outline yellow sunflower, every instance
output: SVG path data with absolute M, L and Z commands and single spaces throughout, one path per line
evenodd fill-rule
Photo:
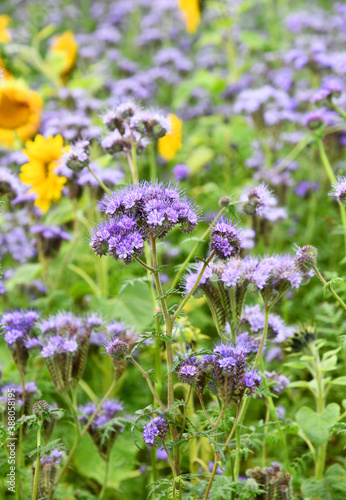
M 29 90 L 21 80 L 10 79 L 0 86 L 0 142 L 10 147 L 12 146 L 14 141 L 17 136 L 24 141 L 33 136 L 39 127 L 42 108 L 42 100 L 40 96 L 37 92 Z
M 10 41 L 11 40 L 11 36 L 8 30 L 7 31 L 7 27 L 10 23 L 11 19 L 9 16 L 5 15 L 0 15 L 0 43 L 6 43 Z
M 199 5 L 199 0 L 179 0 L 179 7 L 182 12 L 186 25 L 186 30 L 190 33 L 195 32 L 200 22 L 201 17 Z
M 172 159 L 181 148 L 182 146 L 182 128 L 183 122 L 174 114 L 170 114 L 168 117 L 170 125 L 170 132 L 167 132 L 164 137 L 160 138 L 158 142 L 158 146 L 159 152 L 162 157 L 168 161 Z
M 37 195 L 35 205 L 45 213 L 49 208 L 52 202 L 60 199 L 63 187 L 67 180 L 64 176 L 58 176 L 55 172 L 60 158 L 66 152 L 66 148 L 63 148 L 63 139 L 61 135 L 45 138 L 38 134 L 33 141 L 26 141 L 26 149 L 22 151 L 29 157 L 29 161 L 21 167 L 21 172 L 19 176 L 22 183 L 33 187 L 28 191 Z
M 55 53 L 64 55 L 65 63 L 60 73 L 62 77 L 68 74 L 75 64 L 77 56 L 78 46 L 71 31 L 67 31 L 54 39 L 53 44 L 50 50 L 53 54 Z

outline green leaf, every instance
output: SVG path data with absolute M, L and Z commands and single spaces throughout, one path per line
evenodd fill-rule
M 322 413 L 317 413 L 308 407 L 302 407 L 298 412 L 296 416 L 297 421 L 303 431 L 313 444 L 319 446 L 328 442 L 329 438 L 329 430 L 337 421 L 339 417 L 340 411 L 339 405 L 335 403 L 330 403 Z
M 17 285 L 26 285 L 30 284 L 33 280 L 39 276 L 42 270 L 42 265 L 39 263 L 30 263 L 21 266 L 17 268 L 13 275 L 6 283 L 6 289 L 10 291 L 14 289 Z
M 214 153 L 212 149 L 206 146 L 200 146 L 195 149 L 188 159 L 186 163 L 191 169 L 192 174 L 194 174 L 200 170 L 204 165 L 212 160 L 214 156 Z
M 342 376 L 340 377 L 339 377 L 331 381 L 331 384 L 334 385 L 339 385 L 343 386 L 346 385 L 346 376 Z
M 334 370 L 336 369 L 337 361 L 337 357 L 336 355 L 332 355 L 332 356 L 326 359 L 322 360 L 321 365 L 321 371 L 325 372 Z
M 297 381 L 289 384 L 289 387 L 292 388 L 298 387 L 302 387 L 310 389 L 309 382 L 305 381 Z

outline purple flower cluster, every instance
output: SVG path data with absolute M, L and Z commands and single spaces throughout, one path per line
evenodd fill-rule
M 116 154 L 122 152 L 129 152 L 134 146 L 140 152 L 147 147 L 150 140 L 157 139 L 164 136 L 169 129 L 169 123 L 165 117 L 156 111 L 142 110 L 135 102 L 130 100 L 119 104 L 114 108 L 107 111 L 103 118 L 104 124 L 110 132 L 101 142 L 102 147 L 107 153 Z
M 222 219 L 216 223 L 211 232 L 210 239 L 210 250 L 215 252 L 216 256 L 224 260 L 239 254 L 242 247 L 242 241 L 241 232 L 237 226 L 237 223 L 233 223 L 225 219 Z
M 167 422 L 164 417 L 157 416 L 153 418 L 148 422 L 144 425 L 143 432 L 143 438 L 145 442 L 148 447 L 156 447 L 160 445 L 160 439 L 164 440 L 168 432 L 168 426 Z
M 277 206 L 277 199 L 269 189 L 266 184 L 263 183 L 253 188 L 247 188 L 241 195 L 240 199 L 243 203 L 243 212 L 250 215 L 256 215 L 271 222 L 278 220 L 280 218 L 286 218 L 287 216 L 285 209 Z
M 89 157 L 90 153 L 90 141 L 86 140 L 80 140 L 73 144 L 70 148 L 62 157 L 59 161 L 59 172 L 64 171 L 68 169 L 74 172 L 80 172 L 81 170 L 89 165 L 90 161 Z
M 296 265 L 300 272 L 308 279 L 312 277 L 315 273 L 313 267 L 317 265 L 318 250 L 313 245 L 307 245 L 302 247 L 296 247 L 296 255 L 295 259 Z
M 289 287 L 298 288 L 302 282 L 303 277 L 299 272 L 296 267 L 294 258 L 289 255 L 278 255 L 276 256 L 259 258 L 253 257 L 247 257 L 242 260 L 235 258 L 230 259 L 226 264 L 220 275 L 220 279 L 228 287 L 254 285 L 256 289 L 261 291 L 268 290 L 275 290 L 280 291 Z
M 116 439 L 123 430 L 125 424 L 128 417 L 122 415 L 123 405 L 116 399 L 108 399 L 103 402 L 101 407 L 97 412 L 95 417 L 88 429 L 89 434 L 97 448 L 100 455 L 104 460 L 107 460 Z M 87 405 L 79 407 L 79 412 L 82 414 L 77 418 L 85 425 L 93 414 L 94 414 L 98 406 L 94 403 L 88 403 Z
M 275 394 L 279 394 L 283 392 L 290 383 L 290 379 L 284 375 L 281 375 L 275 372 L 276 371 L 270 372 L 266 371 L 265 374 L 267 378 L 273 384 L 272 389 Z
M 53 467 L 59 465 L 60 462 L 62 457 L 62 452 L 54 448 L 50 454 L 51 455 L 45 455 L 41 457 L 40 462 L 41 466 L 46 467 Z
M 99 328 L 101 319 L 94 315 L 84 318 L 77 317 L 70 313 L 59 313 L 43 321 L 38 325 L 41 332 L 39 339 L 41 348 L 41 356 L 45 361 L 52 380 L 59 391 L 63 392 L 67 391 L 70 386 L 77 384 L 83 373 L 89 346 L 89 341 L 92 331 Z
M 39 319 L 39 316 L 37 312 L 30 310 L 16 310 L 18 311 L 8 312 L 3 315 L 1 319 L 1 322 L 4 328 L 4 338 L 11 353 L 15 363 L 20 373 L 24 375 L 26 372 L 27 363 L 29 356 L 29 349 L 38 345 L 38 341 L 33 333 Z
M 346 176 L 339 176 L 336 183 L 331 185 L 333 189 L 329 195 L 335 197 L 338 202 L 342 204 L 346 204 Z
M 262 379 L 257 373 L 249 368 L 247 359 L 249 352 L 247 348 L 243 346 L 228 344 L 220 344 L 215 347 L 212 355 L 202 356 L 202 362 L 203 370 L 207 379 L 209 379 L 209 389 L 217 393 L 222 400 L 227 405 L 234 403 L 239 405 L 244 395 L 249 395 L 254 394 L 261 384 Z
M 97 255 L 109 254 L 115 259 L 120 259 L 129 264 L 133 257 L 142 253 L 144 247 L 144 243 L 150 235 L 162 237 L 178 224 L 184 232 L 191 232 L 198 223 L 198 214 L 195 206 L 179 189 L 168 184 L 159 183 L 153 184 L 146 181 L 134 186 L 129 186 L 104 197 L 100 204 L 100 209 L 108 215 L 108 220 L 101 222 L 92 232 L 90 245 Z
M 268 321 L 269 331 L 269 336 L 272 337 L 273 342 L 277 343 L 277 344 L 285 342 L 289 338 L 293 337 L 295 332 L 295 328 L 286 325 L 283 320 L 278 314 L 270 313 Z M 253 333 L 257 333 L 264 328 L 265 320 L 265 316 L 264 311 L 262 311 L 260 306 L 261 305 L 257 304 L 253 306 L 245 306 L 244 311 L 242 317 L 242 322 L 249 326 Z
M 248 356 L 251 351 L 249 347 L 249 343 L 246 339 L 242 339 L 242 342 L 235 346 L 232 344 L 218 344 L 214 349 L 211 355 L 205 355 L 200 358 L 186 356 L 177 363 L 175 370 L 179 379 L 183 382 L 193 386 L 198 395 L 202 395 L 207 383 L 210 389 L 218 394 L 225 404 L 230 405 L 233 403 L 239 404 L 244 394 L 250 395 L 256 391 L 260 384 L 262 379 L 257 373 L 248 367 Z

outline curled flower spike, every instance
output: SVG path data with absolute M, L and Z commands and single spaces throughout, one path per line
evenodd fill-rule
M 166 419 L 159 416 L 152 419 L 144 425 L 143 434 L 143 438 L 145 442 L 148 447 L 156 447 L 160 445 L 160 439 L 164 440 L 168 432 L 168 425 Z
M 210 250 L 214 251 L 217 256 L 221 259 L 226 259 L 232 257 L 236 255 L 240 252 L 242 245 L 241 231 L 237 227 L 237 223 L 231 223 L 233 222 L 226 219 L 221 219 L 213 228 L 211 232 L 210 241 Z

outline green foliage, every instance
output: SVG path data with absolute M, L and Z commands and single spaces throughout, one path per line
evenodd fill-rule
M 338 404 L 334 403 L 330 403 L 324 410 L 322 413 L 318 413 L 307 407 L 302 407 L 298 412 L 296 416 L 298 423 L 308 438 L 317 446 L 324 444 L 329 440 L 330 434 L 329 432 L 331 427 L 337 422 L 340 414 L 340 408 Z

